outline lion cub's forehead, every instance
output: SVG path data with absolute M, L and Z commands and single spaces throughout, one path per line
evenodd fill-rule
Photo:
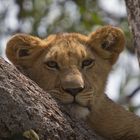
M 88 52 L 88 47 L 87 49 L 86 44 L 83 44 L 76 40 L 68 39 L 63 39 L 56 41 L 56 43 L 51 46 L 48 53 L 46 54 L 45 58 L 48 59 L 52 59 L 60 61 L 62 60 L 65 61 L 63 60 L 68 61 L 70 59 L 83 59 L 89 55 Z

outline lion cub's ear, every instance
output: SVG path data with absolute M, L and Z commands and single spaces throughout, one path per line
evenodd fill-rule
M 121 29 L 120 29 L 116 27 L 108 26 L 104 26 L 104 27 L 100 29 L 95 32 L 91 33 L 90 37 L 89 35 L 89 39 L 88 43 L 90 47 L 91 46 L 92 49 L 96 52 L 104 59 L 105 59 L 109 60 L 111 64 L 114 64 L 116 61 L 120 53 L 123 49 L 125 44 L 125 40 L 124 35 Z
M 6 50 L 6 54 L 8 58 L 13 64 L 18 65 L 25 67 L 28 67 L 32 65 L 33 61 L 35 61 L 35 57 L 36 59 L 38 55 L 39 55 L 41 50 L 42 50 L 42 42 L 44 42 L 40 39 L 36 37 L 31 36 L 31 35 L 22 34 L 18 34 L 14 36 L 13 36 L 9 41 L 7 44 Z

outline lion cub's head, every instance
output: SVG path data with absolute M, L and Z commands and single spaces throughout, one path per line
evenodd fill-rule
M 37 82 L 42 88 L 48 91 L 62 102 L 68 104 L 76 104 L 82 107 L 87 107 L 90 103 L 90 102 L 94 97 L 99 96 L 104 92 L 105 85 L 108 74 L 112 66 L 118 58 L 119 53 L 123 50 L 124 44 L 124 36 L 121 30 L 117 28 L 110 26 L 106 26 L 92 33 L 88 36 L 83 35 L 75 33 L 65 33 L 53 35 L 50 36 L 46 39 L 42 39 L 28 35 L 22 34 L 15 35 L 12 39 L 8 42 L 6 52 L 7 56 L 11 61 L 14 65 L 19 66 L 28 74 L 30 78 Z

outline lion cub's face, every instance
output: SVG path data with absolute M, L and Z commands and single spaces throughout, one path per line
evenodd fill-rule
M 109 72 L 113 64 L 116 60 L 124 45 L 124 37 L 122 33 L 119 29 L 109 26 L 107 26 L 93 33 L 88 37 L 83 35 L 74 33 L 68 34 L 63 34 L 53 35 L 44 40 L 27 35 L 18 35 L 13 37 L 8 43 L 6 52 L 8 57 L 15 65 L 23 68 L 30 78 L 37 82 L 40 86 L 62 102 L 66 104 L 70 104 L 77 108 L 78 106 L 78 110 L 88 108 L 94 102 L 96 102 L 96 97 L 101 96 L 104 91 L 106 79 Z M 87 112 L 87 110 L 84 111 Z
M 82 106 L 87 106 L 90 99 L 92 95 L 96 92 L 98 83 L 97 75 L 97 73 L 102 70 L 98 70 L 98 67 L 96 63 L 97 56 L 94 55 L 87 46 L 74 39 L 70 39 L 64 40 L 62 39 L 52 45 L 49 49 L 50 50 L 45 50 L 41 60 L 36 64 L 35 65 L 34 69 L 37 69 L 36 66 L 39 66 L 42 73 L 38 72 L 38 79 L 36 79 L 40 86 L 44 88 L 46 91 L 50 91 L 54 96 L 64 103 L 70 104 L 71 103 L 76 103 L 81 105 Z

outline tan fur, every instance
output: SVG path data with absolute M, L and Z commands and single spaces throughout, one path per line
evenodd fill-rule
M 120 29 L 110 26 L 106 26 L 92 33 L 88 36 L 83 35 L 76 33 L 66 33 L 51 35 L 47 39 L 42 39 L 28 35 L 22 34 L 16 35 L 11 38 L 7 45 L 6 52 L 7 56 L 17 67 L 20 66 L 29 77 L 38 83 L 40 87 L 49 92 L 53 96 L 61 101 L 61 102 L 70 107 L 72 114 L 80 118 L 86 119 L 87 123 L 101 135 L 107 138 L 117 140 L 135 140 L 140 139 L 140 119 L 133 114 L 127 111 L 106 97 L 104 93 L 107 77 L 113 65 L 116 61 L 120 53 L 124 47 L 125 41 L 123 33 Z M 72 90 L 69 93 L 69 89 L 83 89 L 76 93 L 70 93 L 74 91 Z M 91 64 L 86 66 L 85 65 L 85 60 L 92 60 L 93 60 Z M 84 65 L 85 67 L 81 67 Z

